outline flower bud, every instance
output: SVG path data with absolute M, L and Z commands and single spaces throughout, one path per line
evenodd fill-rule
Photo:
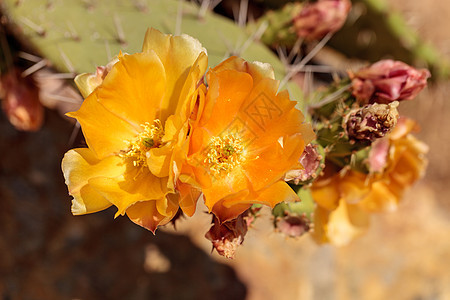
M 382 60 L 372 65 L 361 69 L 357 73 L 348 72 L 352 82 L 352 93 L 360 103 L 389 103 L 393 101 L 410 100 L 414 98 L 427 84 L 427 79 L 431 76 L 429 71 L 425 69 L 416 69 L 400 61 L 386 60 Z
M 324 167 L 324 161 L 325 157 L 323 149 L 320 145 L 309 143 L 305 148 L 299 160 L 299 161 L 303 168 L 301 169 L 294 169 L 287 172 L 285 176 L 285 180 L 292 183 L 296 185 L 309 183 L 317 177 Z
M 106 76 L 110 71 L 116 62 L 118 62 L 118 58 L 116 57 L 105 66 L 101 66 L 97 67 L 95 73 L 83 73 L 77 76 L 74 80 L 83 97 L 85 98 L 89 96 L 103 81 Z
M 344 118 L 342 126 L 344 129 L 350 140 L 357 141 L 373 141 L 384 136 L 394 128 L 397 122 L 399 115 L 397 109 L 399 103 L 396 101 L 388 104 L 368 104 L 361 108 L 350 111 Z
M 29 131 L 34 131 L 39 130 L 43 122 L 44 111 L 39 99 L 39 90 L 32 76 L 22 77 L 22 69 L 15 67 L 0 77 L 0 98 L 3 98 L 2 107 L 11 124 L 18 130 Z
M 213 225 L 210 229 L 206 234 L 205 237 L 212 242 L 214 249 L 221 255 L 227 258 L 234 258 L 235 253 L 237 249 L 243 242 L 248 229 L 248 224 L 247 219 L 248 212 L 246 211 L 240 215 L 235 219 L 221 223 L 217 218 L 218 217 L 213 216 Z
M 294 28 L 298 36 L 308 40 L 319 40 L 329 33 L 333 33 L 339 30 L 343 25 L 351 8 L 351 2 L 348 0 L 320 0 L 313 3 L 309 3 L 304 6 L 301 11 L 293 20 L 294 24 Z

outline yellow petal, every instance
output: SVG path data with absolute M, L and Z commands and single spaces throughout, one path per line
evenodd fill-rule
M 370 193 L 359 203 L 361 207 L 370 212 L 391 212 L 396 210 L 398 203 L 400 199 L 391 191 L 390 186 L 386 185 L 384 181 L 379 181 L 372 184 Z
M 100 177 L 115 177 L 121 174 L 125 171 L 125 167 L 122 162 L 121 158 L 114 156 L 106 157 L 100 161 L 91 150 L 87 148 L 79 148 L 68 151 L 65 155 L 62 161 L 62 169 L 69 192 L 74 198 L 72 201 L 72 214 L 77 215 L 96 212 L 107 208 L 112 205 L 108 200 L 91 187 L 88 183 L 89 179 Z
M 140 169 L 130 164 L 130 170 L 124 174 L 113 178 L 104 178 L 102 177 L 90 179 L 88 183 L 102 195 L 118 208 L 116 216 L 123 215 L 130 206 L 138 202 L 164 198 L 167 192 L 167 178 L 159 178 L 153 175 L 145 168 Z
M 312 186 L 311 191 L 314 201 L 320 206 L 327 210 L 331 211 L 337 208 L 340 197 L 337 180 L 332 177 L 331 178 L 323 180 L 318 181 Z
M 190 70 L 196 61 L 199 67 L 198 80 L 193 80 L 196 84 L 205 71 L 207 64 L 207 59 L 206 55 L 202 55 L 200 61 L 196 60 L 202 52 L 206 54 L 206 50 L 202 46 L 199 41 L 187 35 L 175 36 L 163 34 L 156 29 L 150 28 L 146 33 L 143 46 L 143 53 L 154 51 L 161 61 L 165 68 L 167 84 L 166 89 L 167 93 L 161 103 L 161 112 L 159 116 L 160 120 L 165 120 L 169 114 L 175 113 L 178 105 L 185 105 L 179 102 L 180 96 L 184 86 L 186 79 L 189 75 Z
M 332 211 L 329 216 L 327 227 L 327 236 L 331 243 L 337 246 L 343 246 L 349 244 L 354 239 L 364 233 L 368 227 L 369 223 L 369 214 L 360 209 L 357 205 L 348 204 L 344 199 L 341 199 L 336 210 Z
M 66 115 L 76 118 L 80 124 L 88 145 L 90 149 L 94 152 L 99 159 L 118 153 L 122 150 L 127 149 L 128 146 L 126 141 L 131 139 L 138 134 L 138 130 L 130 124 L 112 113 L 97 101 L 97 93 L 95 92 L 86 98 L 81 107 L 78 111 L 69 113 Z
M 161 101 L 169 91 L 166 80 L 165 67 L 155 53 L 150 51 L 150 52 L 119 56 L 119 61 L 113 67 L 104 80 L 102 84 L 97 90 L 98 101 L 111 112 L 138 128 L 142 124 L 146 122 L 151 122 L 158 117 Z

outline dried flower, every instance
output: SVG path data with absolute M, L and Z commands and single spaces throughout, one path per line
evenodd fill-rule
M 277 94 L 278 82 L 274 80 L 270 65 L 258 63 L 249 63 L 239 58 L 231 57 L 207 73 L 208 90 L 205 101 L 199 104 L 199 111 L 191 132 L 191 142 L 188 160 L 189 165 L 184 166 L 182 179 L 197 185 L 202 189 L 206 205 L 221 222 L 234 219 L 255 203 L 265 204 L 272 207 L 281 201 L 298 199 L 298 197 L 283 179 L 285 173 L 296 166 L 305 146 L 313 139 L 314 134 L 310 125 L 304 123 L 304 118 L 301 112 L 295 108 L 296 103 L 290 100 L 286 90 Z
M 383 137 L 393 129 L 397 123 L 399 115 L 397 109 L 399 102 L 395 101 L 388 104 L 369 104 L 357 109 L 352 110 L 344 117 L 342 125 L 350 140 L 359 141 L 364 140 L 373 141 L 376 139 Z
M 402 62 L 389 60 L 382 60 L 370 66 L 361 69 L 355 73 L 349 72 L 349 75 L 352 80 L 352 93 L 360 103 L 389 103 L 393 101 L 410 100 L 414 98 L 427 84 L 427 79 L 431 76 L 429 71 L 425 69 L 416 69 Z
M 389 150 L 386 165 L 378 168 L 382 172 L 369 175 L 353 171 L 337 173 L 328 166 L 325 176 L 314 182 L 311 190 L 314 201 L 318 204 L 315 214 L 315 230 L 313 234 L 316 240 L 320 242 L 330 242 L 338 246 L 347 244 L 366 230 L 369 224 L 370 213 L 392 211 L 396 209 L 404 191 L 423 175 L 426 164 L 424 155 L 427 151 L 427 146 L 412 136 L 409 131 L 413 128 L 411 121 L 401 119 L 392 133 L 388 135 Z
M 234 258 L 236 250 L 243 242 L 248 229 L 248 223 L 246 219 L 248 214 L 247 211 L 240 215 L 235 219 L 222 223 L 213 215 L 213 225 L 210 229 L 206 234 L 205 237 L 212 242 L 214 249 L 221 255 L 227 258 Z
M 198 85 L 206 69 L 207 63 L 206 52 L 198 41 L 187 35 L 177 36 L 165 35 L 154 29 L 149 29 L 146 34 L 142 52 L 131 55 L 119 55 L 118 60 L 101 81 L 89 94 L 78 111 L 67 114 L 79 121 L 89 148 L 79 148 L 68 151 L 62 162 L 62 168 L 70 194 L 74 197 L 72 204 L 72 213 L 76 215 L 96 212 L 114 205 L 118 208 L 116 216 L 126 214 L 134 222 L 154 232 L 158 226 L 168 223 L 175 215 L 180 206 L 184 213 L 190 216 L 194 213 L 199 192 L 178 180 L 179 172 L 188 148 L 189 118 L 198 96 Z M 94 87 L 88 84 L 88 90 Z
M 351 8 L 351 2 L 348 0 L 320 0 L 316 2 L 305 4 L 301 11 L 293 20 L 294 24 L 294 28 L 298 36 L 306 39 L 307 40 L 319 40 L 329 33 L 333 33 L 339 30 L 343 25 Z
M 2 107 L 11 124 L 18 130 L 29 131 L 35 131 L 40 129 L 42 125 L 44 117 L 44 110 L 39 98 L 39 89 L 31 75 L 26 77 L 22 77 L 22 71 L 20 68 L 14 67 L 0 77 L 0 98 L 2 98 Z

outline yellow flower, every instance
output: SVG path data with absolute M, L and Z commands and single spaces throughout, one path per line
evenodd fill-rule
M 424 156 L 428 148 L 424 143 L 418 140 L 410 133 L 414 126 L 414 121 L 401 119 L 392 133 L 388 137 L 389 146 L 387 154 L 386 166 L 382 172 L 370 176 L 354 171 L 336 173 L 328 167 L 323 178 L 315 181 L 311 189 L 313 198 L 318 205 L 315 212 L 315 230 L 313 235 L 318 242 L 330 242 L 338 246 L 345 245 L 364 232 L 369 225 L 370 213 L 376 212 L 395 211 L 405 190 L 424 174 L 427 161 Z
M 200 97 L 198 112 L 194 119 L 191 133 L 188 165 L 184 166 L 180 179 L 195 185 L 202 190 L 206 206 L 222 222 L 234 219 L 255 203 L 267 204 L 272 207 L 279 202 L 297 200 L 297 196 L 283 179 L 284 173 L 296 166 L 305 146 L 313 139 L 314 134 L 310 125 L 303 123 L 304 118 L 301 112 L 295 108 L 296 103 L 290 100 L 287 90 L 277 94 L 278 81 L 274 80 L 273 71 L 269 64 L 249 63 L 239 58 L 231 57 L 207 73 L 208 90 L 205 97 Z
M 77 119 L 85 136 L 88 148 L 79 148 L 68 151 L 62 162 L 62 168 L 70 194 L 74 197 L 72 204 L 72 214 L 77 215 L 96 212 L 114 205 L 118 208 L 116 216 L 126 214 L 134 222 L 152 231 L 170 221 L 180 207 L 188 216 L 193 214 L 199 193 L 178 180 L 179 172 L 188 148 L 187 136 L 189 128 L 188 119 L 192 112 L 198 95 L 197 87 L 206 69 L 207 63 L 206 51 L 197 40 L 187 35 L 177 36 L 165 35 L 154 29 L 149 29 L 146 34 L 142 52 L 131 55 L 119 54 L 117 60 L 109 69 L 106 75 L 94 80 L 87 76 L 77 82 L 83 93 L 88 95 L 79 110 L 68 115 Z

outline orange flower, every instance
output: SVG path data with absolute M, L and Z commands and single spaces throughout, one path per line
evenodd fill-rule
M 315 214 L 315 228 L 314 237 L 320 242 L 330 242 L 338 246 L 347 244 L 366 230 L 369 225 L 370 213 L 376 212 L 395 211 L 405 190 L 424 174 L 426 163 L 424 155 L 427 151 L 427 146 L 409 133 L 414 128 L 414 122 L 410 120 L 400 119 L 395 130 L 388 136 L 389 146 L 386 161 L 386 167 L 382 171 L 371 176 L 354 171 L 336 173 L 328 168 L 325 176 L 314 183 L 311 189 L 313 197 L 318 205 Z
M 283 179 L 284 174 L 295 167 L 304 148 L 314 137 L 311 125 L 303 123 L 304 118 L 301 112 L 295 108 L 296 103 L 290 100 L 287 90 L 277 94 L 278 81 L 274 80 L 273 71 L 269 65 L 260 63 L 249 63 L 239 58 L 231 57 L 207 73 L 208 90 L 205 97 L 200 97 L 199 108 L 192 126 L 188 163 L 183 169 L 181 179 L 202 189 L 206 205 L 222 223 L 235 218 L 255 203 L 265 204 L 272 207 L 281 201 L 298 200 L 297 196 Z
M 119 55 L 117 61 L 106 69 L 107 74 L 101 74 L 95 78 L 84 75 L 77 82 L 83 93 L 88 95 L 79 110 L 68 115 L 77 119 L 81 125 L 88 147 L 69 150 L 62 161 L 62 168 L 70 194 L 74 197 L 72 204 L 72 212 L 76 215 L 96 212 L 107 208 L 112 205 L 118 208 L 116 216 L 126 214 L 134 222 L 152 231 L 171 220 L 180 207 L 187 214 L 192 216 L 199 193 L 191 190 L 178 180 L 179 170 L 187 153 L 189 124 L 188 120 L 197 98 L 197 87 L 206 69 L 207 63 L 206 51 L 196 39 L 185 35 L 179 36 L 165 35 L 151 28 L 146 34 L 142 52 L 131 55 Z

